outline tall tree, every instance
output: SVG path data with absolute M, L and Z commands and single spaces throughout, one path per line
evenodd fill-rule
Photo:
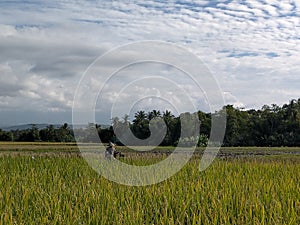
M 134 134 L 137 138 L 144 139 L 145 139 L 150 136 L 149 124 L 149 120 L 148 120 L 146 112 L 141 110 L 141 111 L 136 112 L 135 115 L 133 122 L 132 130 Z

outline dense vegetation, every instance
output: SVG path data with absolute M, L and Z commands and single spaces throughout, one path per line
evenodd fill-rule
M 294 163 L 288 159 L 280 159 L 264 161 L 266 159 L 238 159 L 227 161 L 215 161 L 209 169 L 202 173 L 198 171 L 199 160 L 194 159 L 190 162 L 177 174 L 171 178 L 159 184 L 145 187 L 132 187 L 120 185 L 109 181 L 100 176 L 88 166 L 82 158 L 76 157 L 49 157 L 42 155 L 33 157 L 29 156 L 11 156 L 0 157 L 0 224 L 125 224 L 289 224 L 293 225 L 300 224 L 300 194 L 299 190 L 300 170 L 300 162 Z M 156 161 L 155 155 L 142 159 L 124 158 L 129 162 L 137 159 L 141 165 Z
M 226 110 L 227 118 L 227 123 L 225 136 L 223 146 L 300 146 L 300 99 L 296 100 L 292 100 L 281 107 L 274 104 L 270 106 L 265 105 L 260 110 L 246 110 L 234 108 L 231 104 L 226 106 L 221 110 Z M 167 133 L 160 145 L 167 146 L 176 145 L 180 136 L 180 118 L 175 116 L 169 111 L 162 112 L 155 110 L 150 112 L 140 111 L 136 112 L 134 119 L 131 122 L 126 114 L 122 120 L 113 117 L 112 126 L 108 128 L 103 128 L 99 125 L 95 124 L 90 124 L 84 129 L 79 129 L 81 142 L 93 142 L 98 140 L 92 133 L 96 130 L 98 134 L 103 142 L 113 141 L 119 144 L 114 132 L 118 129 L 124 129 L 124 125 L 129 126 L 134 135 L 141 139 L 145 139 L 150 135 L 149 124 L 150 120 L 157 118 L 163 118 L 167 127 Z M 58 142 L 66 142 L 75 141 L 72 129 L 66 123 L 59 128 L 55 128 L 51 125 L 46 128 L 39 130 L 33 125 L 31 129 L 24 130 L 4 131 L 0 130 L 0 141 L 35 141 Z M 198 146 L 205 146 L 209 136 L 212 114 L 199 111 L 197 113 L 201 123 L 199 136 L 195 137 L 185 137 L 186 143 L 195 138 L 199 139 Z

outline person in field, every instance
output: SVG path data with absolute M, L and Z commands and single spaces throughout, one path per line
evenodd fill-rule
M 111 160 L 111 159 L 115 159 L 115 144 L 114 144 L 111 142 L 109 142 L 109 144 L 107 148 L 106 147 L 105 157 L 106 159 Z

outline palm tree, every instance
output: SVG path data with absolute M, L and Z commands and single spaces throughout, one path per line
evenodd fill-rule
M 159 110 L 153 110 L 150 112 L 148 112 L 147 117 L 149 121 L 154 118 L 162 116 L 161 115 L 161 114 Z
M 174 115 L 170 112 L 172 111 L 167 110 L 163 113 L 163 117 L 167 125 L 169 125 L 172 120 L 174 117 Z
M 171 125 L 174 120 L 174 116 L 175 117 L 171 112 L 172 111 L 166 110 L 167 111 L 163 112 L 163 118 L 166 124 L 167 128 L 167 132 L 166 136 L 164 140 L 165 143 L 164 144 L 168 145 L 172 144 L 173 140 L 172 139 L 172 125 Z
M 135 118 L 133 121 L 133 131 L 136 137 L 141 138 L 139 139 L 144 139 L 148 137 L 150 133 L 149 128 L 149 120 L 147 119 L 147 115 L 144 110 L 143 112 L 142 110 L 135 113 Z
M 160 117 L 161 116 L 161 112 L 158 110 L 154 110 L 152 111 L 155 118 L 156 117 Z
M 134 124 L 138 125 L 144 123 L 147 118 L 147 116 L 145 112 L 146 111 L 141 111 L 143 110 L 136 112 L 135 115 L 135 119 L 133 121 Z
M 129 124 L 129 115 L 127 114 L 125 114 L 123 118 L 124 123 L 125 125 Z
M 112 125 L 113 127 L 117 126 L 120 122 L 120 119 L 117 117 L 113 117 L 112 120 Z

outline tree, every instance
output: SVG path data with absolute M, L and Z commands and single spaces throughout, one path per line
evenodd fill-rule
M 13 141 L 13 134 L 12 132 L 4 131 L 0 129 L 0 141 Z
M 39 131 L 37 127 L 33 124 L 31 128 L 29 129 L 24 130 L 20 131 L 19 130 L 19 135 L 18 139 L 19 141 L 30 142 L 40 141 L 41 140 L 40 137 Z
M 294 99 L 281 107 L 275 104 L 270 106 L 264 105 L 261 109 L 257 110 L 253 109 L 247 110 L 235 108 L 231 105 L 224 106 L 220 111 L 213 113 L 207 113 L 200 111 L 196 113 L 183 113 L 177 118 L 168 110 L 162 113 L 158 110 L 153 110 L 149 112 L 141 111 L 136 112 L 134 116 L 134 120 L 130 123 L 128 114 L 124 116 L 122 122 L 118 117 L 112 118 L 112 127 L 104 128 L 97 124 L 91 123 L 85 128 L 80 128 L 76 129 L 77 137 L 77 141 L 90 142 L 98 142 L 100 137 L 102 142 L 117 141 L 116 133 L 124 140 L 132 137 L 127 132 L 129 128 L 138 139 L 147 139 L 150 135 L 150 127 L 154 131 L 162 128 L 161 118 L 167 127 L 167 133 L 160 145 L 176 145 L 180 137 L 184 138 L 186 144 L 188 145 L 198 137 L 198 146 L 206 146 L 210 134 L 212 117 L 217 118 L 218 114 L 226 110 L 227 114 L 227 122 L 224 143 L 225 146 L 300 146 L 300 97 L 298 100 Z M 74 141 L 74 136 L 73 131 L 66 122 L 65 124 L 56 129 L 52 124 L 40 130 L 33 124 L 31 128 L 24 130 L 20 130 L 4 131 L 0 129 L 0 141 L 34 141 L 65 142 Z M 196 126 L 193 120 L 188 120 L 180 121 L 183 116 L 190 117 L 194 115 L 197 116 L 200 122 L 200 135 L 194 135 Z M 152 134 L 154 138 L 161 133 L 157 132 Z M 182 125 L 186 129 L 181 135 Z
M 177 142 L 180 135 L 180 120 L 179 118 L 175 119 L 175 116 L 169 110 L 165 110 L 167 111 L 163 112 L 163 118 L 165 123 L 167 127 L 167 132 L 162 144 L 163 145 L 175 145 Z
M 161 117 L 161 112 L 158 110 L 153 110 L 149 112 L 148 111 L 147 117 L 149 121 L 153 119 L 154 118 Z
M 147 116 L 145 112 L 146 111 L 137 111 L 139 112 L 135 113 L 135 117 L 133 121 L 133 123 L 132 130 L 135 136 L 140 139 L 145 139 L 150 136 L 149 123 L 149 119 L 148 121 Z
M 56 137 L 56 141 L 59 142 L 71 142 L 75 141 L 74 138 L 74 136 L 72 130 L 68 127 L 70 126 L 66 123 L 65 123 L 55 132 L 57 133 Z M 99 128 L 97 124 L 95 126 L 96 130 L 97 129 Z
M 57 138 L 56 139 L 57 135 L 57 132 L 54 127 L 53 125 L 50 125 L 45 128 L 40 130 L 39 133 L 41 141 L 52 142 L 56 142 Z

